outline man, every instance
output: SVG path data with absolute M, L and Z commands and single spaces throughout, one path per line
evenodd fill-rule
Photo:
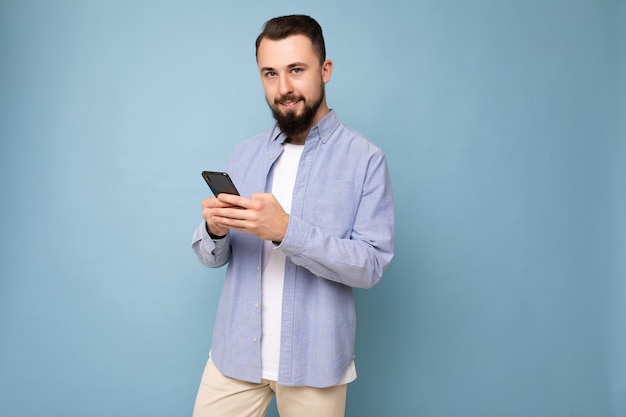
M 263 416 L 274 394 L 281 417 L 344 416 L 347 384 L 355 379 L 354 346 L 356 323 L 353 288 L 369 288 L 378 282 L 393 256 L 394 216 L 391 186 L 385 158 L 382 152 L 357 133 L 344 126 L 326 104 L 325 85 L 330 80 L 333 64 L 326 57 L 322 28 L 309 16 L 296 15 L 275 18 L 266 23 L 256 42 L 256 58 L 267 101 L 277 122 L 276 126 L 237 146 L 226 167 L 241 195 L 222 194 L 202 201 L 204 220 L 194 233 L 192 247 L 201 262 L 210 267 L 228 266 L 214 326 L 211 352 L 196 399 L 194 416 Z

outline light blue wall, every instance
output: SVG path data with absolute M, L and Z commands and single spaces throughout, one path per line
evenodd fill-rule
M 222 166 L 234 145 L 271 124 L 255 67 L 253 42 L 264 21 L 276 15 L 303 11 L 316 17 L 324 28 L 335 71 L 328 87 L 329 103 L 346 123 L 362 132 L 387 152 L 397 204 L 397 256 L 382 282 L 372 290 L 357 292 L 359 315 L 357 362 L 359 378 L 349 389 L 348 416 L 577 417 L 626 416 L 626 20 L 626 2 L 618 0 L 442 1 L 370 1 L 264 2 L 16 0 L 0 2 L 0 234 L 0 416 L 189 416 L 210 343 L 210 332 L 224 270 L 207 270 L 197 263 L 189 247 L 191 233 L 200 220 L 199 203 L 208 193 L 199 171 Z

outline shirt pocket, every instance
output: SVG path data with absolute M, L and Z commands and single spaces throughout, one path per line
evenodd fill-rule
M 303 208 L 303 220 L 309 222 L 314 226 L 324 229 L 334 236 L 344 238 L 349 238 L 352 230 L 360 198 L 360 186 L 355 185 L 352 181 L 337 179 L 332 179 L 315 183 L 305 199 L 305 205 Z

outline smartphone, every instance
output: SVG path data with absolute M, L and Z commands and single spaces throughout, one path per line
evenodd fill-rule
M 225 193 L 237 195 L 240 195 L 229 175 L 225 172 L 202 171 L 202 175 L 203 177 L 215 196 L 221 193 Z

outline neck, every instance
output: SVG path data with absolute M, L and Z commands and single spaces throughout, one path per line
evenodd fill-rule
M 289 136 L 284 142 L 292 144 L 297 145 L 304 145 L 305 142 L 308 135 L 310 131 L 310 127 L 308 130 L 299 135 Z

